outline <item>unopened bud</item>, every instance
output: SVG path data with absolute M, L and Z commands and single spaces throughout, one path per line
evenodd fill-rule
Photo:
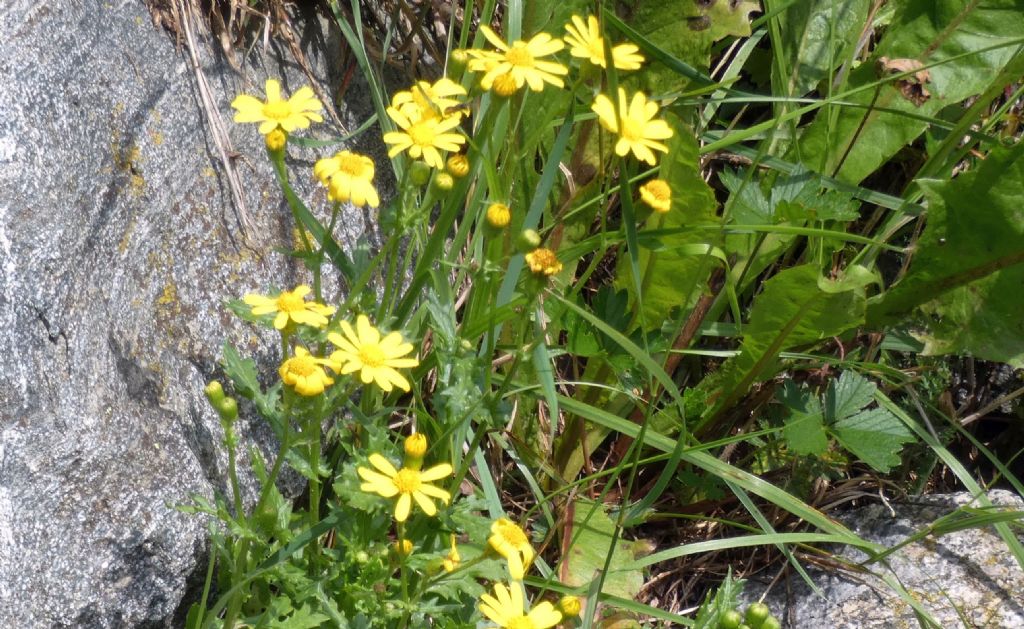
M 410 167 L 409 177 L 413 184 L 419 186 L 423 186 L 430 180 L 431 172 L 431 168 L 425 163 L 421 161 L 414 161 Z
M 234 421 L 238 415 L 238 406 L 236 400 L 230 397 L 224 397 L 221 401 L 215 408 L 223 421 L 229 423 Z
M 469 173 L 470 167 L 470 163 L 466 155 L 462 154 L 456 154 L 449 157 L 446 163 L 447 170 L 453 177 L 460 178 L 464 177 Z
M 285 147 L 287 143 L 287 134 L 281 127 L 277 127 L 270 132 L 265 136 L 265 144 L 268 151 L 274 153 L 282 151 Z
M 540 247 L 542 241 L 539 233 L 535 230 L 531 229 L 527 229 L 522 231 L 518 236 L 516 245 L 519 251 L 525 254 L 533 251 Z
M 225 396 L 221 383 L 217 380 L 213 380 L 205 387 L 204 392 L 209 402 L 216 408 L 224 398 Z
M 454 186 L 454 180 L 451 174 L 444 172 L 440 172 L 435 175 L 433 183 L 436 189 L 443 192 L 450 191 Z
M 582 603 L 580 598 L 572 595 L 566 595 L 561 598 L 558 604 L 558 608 L 566 618 L 572 618 L 580 615 L 582 608 Z

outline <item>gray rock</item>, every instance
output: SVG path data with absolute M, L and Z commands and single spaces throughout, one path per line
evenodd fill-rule
M 0 76 L 6 92 L 0 103 L 0 263 L 0 355 L 0 627 L 100 627 L 179 626 L 189 598 L 205 571 L 207 521 L 174 510 L 194 493 L 208 497 L 227 490 L 221 428 L 200 390 L 216 372 L 221 343 L 229 339 L 269 372 L 278 362 L 273 339 L 232 318 L 224 306 L 225 299 L 309 280 L 305 270 L 270 249 L 292 242 L 293 223 L 275 183 L 255 126 L 231 124 L 230 100 L 240 91 L 261 95 L 266 76 L 281 76 L 288 92 L 308 82 L 286 53 L 257 47 L 243 77 L 209 53 L 215 46 L 202 42 L 202 65 L 237 152 L 253 228 L 246 246 L 202 109 L 187 54 L 153 24 L 143 2 L 84 3 L 67 0 L 8 0 L 0 10 Z M 336 72 L 323 52 L 337 36 L 312 19 L 302 45 L 330 94 Z M 315 212 L 326 212 L 326 200 L 310 175 L 314 152 L 292 160 L 293 178 Z M 352 211 L 335 235 L 347 248 L 368 237 L 368 216 Z M 272 435 L 257 419 L 240 420 L 243 450 L 252 444 L 273 453 Z M 351 129 L 370 114 L 364 102 L 341 113 Z
M 910 593 L 945 627 L 1009 628 L 1024 627 L 1024 572 L 992 527 L 955 532 L 937 538 L 929 537 L 902 548 L 886 560 L 888 567 Z M 911 607 L 890 590 L 878 577 L 839 570 L 822 571 L 810 568 L 809 573 L 825 597 L 816 596 L 796 574 L 773 585 L 764 601 L 788 628 L 827 627 L 839 629 L 891 629 L 920 627 Z M 872 505 L 852 511 L 840 519 L 865 540 L 892 547 L 958 507 L 971 504 L 970 494 L 961 494 L 916 497 L 912 504 L 892 504 L 895 515 L 883 504 Z M 1024 511 L 1024 500 L 1010 492 L 995 489 L 988 495 L 994 505 Z M 747 584 L 743 597 L 748 601 L 759 600 L 766 585 L 752 579 Z M 866 560 L 866 554 L 847 547 L 838 552 L 840 556 L 854 563 Z M 869 566 L 874 573 L 881 573 L 886 568 L 876 563 Z

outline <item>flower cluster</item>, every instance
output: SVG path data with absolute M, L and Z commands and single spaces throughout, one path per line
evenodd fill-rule
M 383 134 L 383 141 L 391 146 L 389 152 L 391 158 L 405 151 L 414 159 L 421 159 L 430 167 L 440 169 L 445 166 L 441 151 L 458 151 L 466 141 L 463 135 L 454 131 L 460 124 L 464 111 L 461 106 L 461 100 L 466 94 L 466 90 L 446 77 L 432 84 L 421 80 L 409 90 L 396 93 L 386 113 L 400 129 Z

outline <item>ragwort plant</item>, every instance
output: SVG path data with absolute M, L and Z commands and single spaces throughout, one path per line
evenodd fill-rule
M 804 501 L 802 483 L 837 475 L 858 460 L 881 474 L 900 467 L 902 445 L 919 438 L 977 495 L 983 490 L 935 437 L 869 378 L 913 389 L 891 353 L 921 347 L 855 343 L 858 329 L 886 331 L 906 316 L 939 293 L 978 279 L 973 271 L 906 273 L 895 285 L 876 268 L 883 256 L 909 256 L 905 231 L 921 214 L 921 191 L 909 184 L 902 197 L 869 190 L 860 182 L 899 150 L 880 141 L 881 160 L 855 143 L 859 133 L 875 133 L 870 120 L 846 118 L 883 98 L 887 115 L 914 120 L 898 99 L 925 70 L 972 59 L 958 47 L 933 65 L 905 64 L 878 77 L 857 68 L 847 32 L 831 35 L 829 54 L 800 62 L 823 64 L 817 84 L 805 83 L 779 25 L 786 6 L 755 22 L 755 36 L 723 60 L 718 81 L 705 74 L 712 43 L 726 34 L 750 35 L 751 1 L 682 16 L 699 45 L 688 48 L 657 28 L 680 22 L 665 2 L 639 2 L 628 25 L 598 3 L 508 3 L 503 36 L 491 28 L 496 2 L 483 2 L 478 29 L 454 22 L 445 77 L 417 81 L 388 96 L 364 46 L 359 4 L 330 4 L 369 84 L 398 187 L 393 199 L 380 199 L 374 159 L 346 149 L 320 158 L 311 172 L 291 172 L 285 160 L 297 133 L 321 121 L 321 104 L 305 86 L 285 99 L 277 81 L 267 80 L 264 98 L 242 94 L 232 103 L 238 123 L 256 123 L 297 226 L 310 283 L 231 301 L 233 313 L 280 336 L 278 380 L 261 386 L 254 363 L 226 344 L 222 363 L 231 387 L 274 429 L 281 448 L 269 465 L 255 449 L 248 453 L 261 490 L 247 511 L 237 477 L 236 401 L 215 381 L 206 394 L 223 421 L 232 496 L 189 508 L 217 518 L 204 597 L 189 613 L 188 627 L 473 627 L 636 626 L 640 621 L 704 627 L 739 626 L 735 581 L 729 578 L 692 618 L 636 602 L 647 567 L 696 553 L 750 546 L 773 547 L 796 572 L 808 578 L 793 549 L 826 542 L 853 545 L 869 554 L 864 570 L 886 555 Z M 658 516 L 659 500 L 694 503 L 730 491 L 750 516 L 750 523 L 716 519 L 747 533 L 730 539 L 678 545 L 659 552 L 622 534 Z M 387 239 L 372 255 L 350 256 L 331 236 L 343 210 L 374 208 Z M 771 99 L 732 86 L 765 35 L 772 50 Z M 324 225 L 291 188 L 292 176 L 313 177 L 326 188 L 330 217 Z M 702 175 L 701 157 L 730 148 L 749 167 L 717 171 L 722 208 Z M 276 488 L 285 464 L 308 481 L 308 495 L 294 506 Z M 961 160 L 967 151 L 945 138 L 921 170 L 932 174 Z M 1015 154 L 996 152 L 971 181 L 980 191 L 998 169 L 1020 169 Z M 895 578 L 880 567 L 876 572 L 926 625 L 935 619 Z M 348 288 L 343 301 L 326 304 L 322 282 L 330 265 Z M 747 607 L 747 626 L 778 627 L 765 605 Z M 998 247 L 973 262 L 993 273 L 1011 263 Z M 754 474 L 791 470 L 794 482 L 775 486 Z M 768 119 L 747 123 L 746 106 L 767 102 Z M 957 203 L 953 190 L 932 189 L 932 207 Z M 996 526 L 1020 562 L 1024 551 L 1001 520 Z M 913 13 L 909 11 L 875 17 L 878 29 Z M 859 204 L 874 208 L 875 218 L 857 224 Z M 997 72 L 985 94 L 998 94 L 1005 76 Z M 931 51 L 942 51 L 947 32 L 936 32 Z M 928 119 L 952 134 L 967 127 Z M 821 98 L 803 99 L 813 86 Z

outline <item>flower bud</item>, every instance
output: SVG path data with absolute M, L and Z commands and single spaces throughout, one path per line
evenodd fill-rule
M 265 144 L 268 151 L 272 153 L 276 153 L 282 151 L 285 147 L 287 143 L 287 133 L 279 126 L 268 133 L 265 137 Z
M 580 615 L 582 608 L 582 602 L 580 598 L 572 595 L 566 595 L 561 598 L 557 606 L 565 618 L 572 618 Z
M 216 408 L 224 398 L 225 396 L 221 383 L 217 380 L 213 380 L 205 387 L 204 392 L 209 402 Z
M 442 192 L 450 191 L 454 186 L 454 180 L 451 174 L 444 172 L 440 172 L 435 175 L 433 182 L 436 189 Z
M 449 157 L 446 163 L 447 170 L 453 177 L 460 178 L 464 177 L 469 173 L 470 167 L 470 163 L 466 155 L 462 154 L 456 154 Z
M 469 53 L 464 49 L 454 49 L 449 56 L 449 69 L 453 71 L 453 73 L 463 70 L 467 66 L 469 59 Z
M 233 398 L 229 397 L 225 397 L 215 407 L 222 420 L 227 423 L 233 422 L 238 417 L 238 408 L 237 401 Z
M 414 433 L 405 439 L 404 443 L 405 461 L 405 467 L 417 470 L 422 466 L 423 459 L 427 449 L 427 439 L 423 433 Z
M 527 264 L 533 273 L 537 275 L 550 276 L 559 273 L 563 267 L 562 263 L 558 260 L 554 251 L 546 248 L 538 248 L 525 255 L 525 259 Z
M 409 175 L 410 179 L 414 185 L 421 186 L 425 185 L 430 180 L 431 172 L 431 168 L 425 163 L 421 161 L 414 161 L 410 167 Z
M 392 549 L 395 554 L 401 557 L 407 557 L 413 552 L 413 543 L 407 539 L 402 539 L 397 541 L 392 545 Z
M 518 250 L 522 253 L 528 253 L 540 247 L 542 241 L 538 232 L 532 229 L 528 229 L 522 231 L 519 235 L 516 243 Z
M 500 203 L 493 203 L 487 208 L 486 215 L 486 221 L 489 226 L 497 230 L 501 230 L 508 226 L 511 221 L 511 210 L 506 204 Z

